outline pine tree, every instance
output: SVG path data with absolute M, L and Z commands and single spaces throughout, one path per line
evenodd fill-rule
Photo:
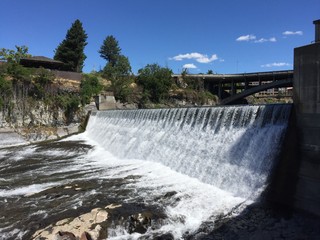
M 87 44 L 86 39 L 87 41 L 87 35 L 84 30 L 81 23 L 78 19 L 72 24 L 71 28 L 67 31 L 66 38 L 60 43 L 55 52 L 54 59 L 64 62 L 67 70 L 78 72 L 82 72 L 82 69 L 84 65 L 84 60 L 86 59 L 86 55 L 84 53 L 84 49 Z
M 121 53 L 121 48 L 120 48 L 117 40 L 111 35 L 109 36 L 107 36 L 102 45 L 99 52 L 101 57 L 108 61 L 111 66 L 115 66 L 119 57 Z

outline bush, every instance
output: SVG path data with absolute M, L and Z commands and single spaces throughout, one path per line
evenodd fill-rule
M 143 101 L 149 100 L 153 102 L 158 103 L 163 100 L 169 96 L 169 91 L 171 87 L 172 83 L 172 69 L 160 67 L 158 64 L 149 64 L 144 68 L 139 70 L 137 80 L 138 84 L 143 87 Z
M 90 103 L 92 96 L 99 94 L 99 93 L 102 89 L 102 85 L 99 82 L 99 81 L 98 77 L 92 74 L 86 74 L 83 79 L 80 85 L 80 89 L 81 103 L 83 106 Z

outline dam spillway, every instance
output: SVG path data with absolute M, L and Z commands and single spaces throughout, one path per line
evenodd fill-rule
M 244 206 L 256 200 L 265 189 L 271 172 L 276 163 L 287 126 L 291 105 L 281 105 L 188 108 L 174 109 L 120 110 L 94 112 L 91 116 L 85 132 L 59 141 L 7 148 L 0 148 L 0 204 L 1 210 L 0 235 L 6 239 L 30 239 L 35 230 L 66 218 L 78 216 L 93 208 L 103 207 L 111 203 L 120 203 L 127 207 L 129 214 L 135 209 L 142 211 L 160 211 L 161 220 L 154 219 L 148 231 L 143 234 L 129 233 L 126 224 L 117 223 L 114 219 L 107 225 L 108 239 L 153 239 L 164 234 L 171 234 L 176 239 L 183 239 L 195 232 L 204 224 L 211 228 L 218 216 L 227 215 L 240 205 Z
M 98 112 L 91 117 L 86 133 L 89 138 L 96 141 L 117 157 L 128 159 L 141 159 L 160 163 L 174 170 L 219 188 L 230 192 L 237 196 L 248 198 L 256 197 L 265 184 L 279 153 L 290 113 L 291 105 L 262 105 L 260 106 L 250 106 L 166 109 L 127 110 Z

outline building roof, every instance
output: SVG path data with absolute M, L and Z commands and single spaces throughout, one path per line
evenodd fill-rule
M 47 57 L 41 56 L 34 56 L 26 58 L 21 58 L 20 61 L 31 61 L 44 62 L 60 64 L 63 64 L 63 62 L 52 59 Z
M 60 61 L 55 60 L 47 57 L 41 56 L 32 56 L 34 57 L 21 58 L 20 60 L 20 64 L 26 67 L 37 68 L 42 67 L 47 69 L 58 70 L 63 69 L 64 67 L 64 63 Z

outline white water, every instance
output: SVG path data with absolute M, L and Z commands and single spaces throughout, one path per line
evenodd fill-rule
M 203 182 L 229 192 L 236 196 L 254 199 L 263 190 L 281 145 L 281 139 L 286 128 L 291 106 L 285 105 L 270 105 L 268 106 L 255 106 L 233 107 L 201 108 L 169 109 L 153 110 L 114 111 L 98 112 L 90 118 L 86 133 L 87 137 L 97 142 L 107 150 L 121 159 L 140 159 L 160 163 L 176 171 L 198 179 Z
M 15 212 L 15 204 L 8 201 L 24 201 L 24 207 L 31 216 L 36 216 L 40 219 L 72 209 L 77 209 L 100 194 L 110 197 L 119 198 L 114 188 L 105 189 L 103 184 L 98 184 L 93 188 L 69 197 L 59 208 L 52 209 L 44 206 L 50 206 L 50 200 L 54 204 L 55 199 L 43 197 L 29 198 L 30 194 L 40 193 L 45 189 L 55 186 L 62 186 L 83 181 L 96 181 L 101 182 L 122 179 L 127 179 L 120 187 L 124 190 L 130 190 L 122 202 L 135 203 L 141 201 L 147 205 L 158 205 L 165 210 L 168 217 L 159 228 L 151 229 L 145 234 L 149 240 L 158 233 L 172 233 L 176 239 L 182 239 L 184 233 L 196 231 L 203 222 L 213 222 L 217 216 L 229 213 L 237 205 L 254 201 L 266 187 L 269 174 L 276 161 L 290 112 L 290 105 L 274 105 L 270 106 L 257 106 L 177 109 L 114 111 L 98 112 L 91 116 L 86 132 L 60 141 L 61 147 L 46 145 L 27 146 L 9 154 L 9 149 L 0 149 L 0 166 L 3 170 L 18 167 L 25 168 L 24 160 L 28 167 L 20 174 L 6 175 L 0 182 L 4 188 L 0 190 L 0 203 Z M 1 222 L 8 219 L 0 217 L 0 235 L 9 237 L 14 235 L 16 239 L 22 239 L 27 229 L 16 222 Z M 142 236 L 136 233 L 129 235 L 123 226 L 116 226 L 108 230 L 109 235 L 108 239 L 137 239 Z M 71 141 L 84 140 L 93 147 L 89 152 Z M 28 224 L 28 215 L 16 215 Z M 177 193 L 168 199 L 162 197 L 171 192 Z M 65 147 L 68 143 L 72 143 L 69 147 Z
M 17 133 L 8 131 L 9 132 L 0 132 L 0 148 L 2 148 L 6 147 L 20 145 L 27 144 L 29 143 L 25 140 L 18 134 Z

